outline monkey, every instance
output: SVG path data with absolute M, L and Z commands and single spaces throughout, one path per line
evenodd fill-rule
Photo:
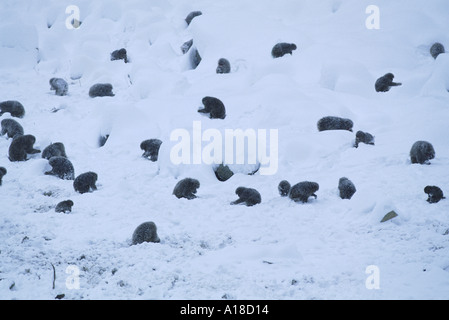
M 75 179 L 73 184 L 75 191 L 76 191 L 82 194 L 97 190 L 96 184 L 98 177 L 97 173 L 93 172 L 87 172 L 80 175 Z
M 75 176 L 75 173 L 73 165 L 70 160 L 65 157 L 59 156 L 54 156 L 49 159 L 49 163 L 52 168 L 52 170 L 45 172 L 45 175 L 52 175 L 57 177 L 63 180 L 74 180 Z
M 107 135 L 101 135 L 98 141 L 98 144 L 100 148 L 104 146 L 109 138 L 109 134 L 105 134 Z
M 189 26 L 192 20 L 196 17 L 202 15 L 202 12 L 200 11 L 193 11 L 192 13 L 191 11 L 185 19 L 186 22 L 188 26 Z
M 185 198 L 189 200 L 191 200 L 197 198 L 196 194 L 197 190 L 200 186 L 200 182 L 198 180 L 190 178 L 185 178 L 177 183 L 173 191 L 173 193 L 178 199 Z
M 228 165 L 220 164 L 218 167 L 214 168 L 214 171 L 215 175 L 219 181 L 224 182 L 230 179 L 234 174 Z
M 402 84 L 403 83 L 399 83 L 393 82 L 394 76 L 392 73 L 388 73 L 383 76 L 377 79 L 375 83 L 375 88 L 376 92 L 387 92 L 394 86 L 401 86 Z
M 211 120 L 212 119 L 225 119 L 226 117 L 226 110 L 224 105 L 223 102 L 218 99 L 218 98 L 206 96 L 202 100 L 202 102 L 204 106 L 204 108 L 197 111 L 200 113 L 208 113 Z
M 281 196 L 283 197 L 287 197 L 289 194 L 291 187 L 290 183 L 286 180 L 284 180 L 280 182 L 278 186 L 278 190 Z
M 445 53 L 445 49 L 443 45 L 442 44 L 437 42 L 432 45 L 430 49 L 430 53 L 433 58 L 436 59 L 440 54 Z
M 352 181 L 345 177 L 341 177 L 343 178 L 340 178 L 338 187 L 341 199 L 351 199 L 354 194 L 355 194 L 356 190 L 356 188 Z
M 69 213 L 72 211 L 72 207 L 74 204 L 72 200 L 65 200 L 67 201 L 63 201 L 57 204 L 55 208 L 55 212 L 60 213 Z
M 337 117 L 332 116 L 328 116 L 320 119 L 317 124 L 318 129 L 320 132 L 330 130 L 346 130 L 352 132 L 353 130 L 353 120 Z
M 193 39 L 190 39 L 192 40 L 187 41 L 181 46 L 181 50 L 183 54 L 187 53 L 189 51 L 193 44 Z
M 0 167 L 0 187 L 2 184 L 2 179 L 7 173 L 7 169 L 3 167 Z
M 374 136 L 369 133 L 361 131 L 358 131 L 356 134 L 355 144 L 354 147 L 358 149 L 359 143 L 364 143 L 369 145 L 373 145 L 375 144 L 374 139 L 375 141 Z
M 196 47 L 193 47 L 190 51 L 190 65 L 191 69 L 195 69 L 198 67 L 202 60 L 202 58 L 199 53 L 199 52 Z
M 44 149 L 42 153 L 42 158 L 49 160 L 51 158 L 57 156 L 67 158 L 67 154 L 66 153 L 64 144 L 60 142 L 56 142 L 51 144 Z
M 185 54 L 189 52 L 190 51 L 189 57 L 190 67 L 191 69 L 195 69 L 198 67 L 202 60 L 202 58 L 199 53 L 196 47 L 193 46 L 193 39 L 192 39 L 182 44 L 181 49 L 182 53 Z
M 21 124 L 16 121 L 17 120 L 11 119 L 5 119 L 1 121 L 1 134 L 2 136 L 6 134 L 8 139 L 13 138 L 24 135 L 24 130 Z
M 216 69 L 216 73 L 219 74 L 226 74 L 231 72 L 231 68 L 230 63 L 227 59 L 223 58 L 219 59 L 217 68 Z
M 278 43 L 272 48 L 272 52 L 271 53 L 273 58 L 278 58 L 284 56 L 285 54 L 289 54 L 292 55 L 293 51 L 297 49 L 297 48 L 296 44 L 292 43 Z
M 308 202 L 308 198 L 312 196 L 316 199 L 317 199 L 317 195 L 314 193 L 319 190 L 319 184 L 315 182 L 304 181 L 297 184 L 292 187 L 290 191 L 289 197 L 296 202 L 300 201 L 304 203 Z
M 235 192 L 238 195 L 239 199 L 235 201 L 231 202 L 231 205 L 235 205 L 243 203 L 247 206 L 253 206 L 261 203 L 261 197 L 260 193 L 256 190 L 252 188 L 238 187 Z
M 12 100 L 8 100 L 10 101 L 5 101 L 0 103 L 0 116 L 1 116 L 5 113 L 10 113 L 11 117 L 23 118 L 25 114 L 25 110 L 23 105 L 20 102 Z
M 54 90 L 56 95 L 61 96 L 63 96 L 67 95 L 68 91 L 68 84 L 64 79 L 58 78 L 51 78 L 49 81 L 51 88 L 51 90 Z
M 157 227 L 155 223 L 151 221 L 149 222 L 145 222 L 141 224 L 137 227 L 133 233 L 132 238 L 132 245 L 134 245 L 141 244 L 145 242 L 154 243 L 160 243 L 160 239 L 157 233 Z
M 34 148 L 33 146 L 36 140 L 36 138 L 32 135 L 22 135 L 16 137 L 11 143 L 9 149 L 9 160 L 12 162 L 27 161 L 27 154 L 36 154 L 42 152 L 39 150 Z
M 426 186 L 424 189 L 424 191 L 427 195 L 428 193 L 428 198 L 426 201 L 430 203 L 437 203 L 442 199 L 446 199 L 443 194 L 443 192 L 439 187 L 435 186 Z
M 73 28 L 77 29 L 78 28 L 82 25 L 83 22 L 76 19 L 72 19 L 70 23 L 73 27 Z
M 121 49 L 113 51 L 110 56 L 110 59 L 111 61 L 122 60 L 126 63 L 130 62 L 129 61 L 127 55 L 127 51 L 125 48 L 121 48 Z
M 107 83 L 100 83 L 92 86 L 89 91 L 89 96 L 92 98 L 109 96 L 112 97 L 116 95 L 111 91 L 113 90 L 113 86 L 111 84 Z
M 232 171 L 235 170 L 243 174 L 248 174 L 246 175 L 252 176 L 256 174 L 259 170 L 261 166 L 260 161 L 259 163 L 252 165 L 248 167 L 245 165 L 239 166 L 241 165 L 233 166 L 231 164 L 231 168 L 229 165 L 221 163 L 221 164 L 213 166 L 213 170 L 217 179 L 222 182 L 224 182 L 230 179 L 235 173 Z
M 144 150 L 142 157 L 146 158 L 155 163 L 158 159 L 158 155 L 160 147 L 162 143 L 162 141 L 158 139 L 147 139 L 149 140 L 144 140 L 140 145 L 141 150 Z
M 413 144 L 413 145 L 410 151 L 410 155 L 411 163 L 414 164 L 418 163 L 419 164 L 430 164 L 429 160 L 434 159 L 435 157 L 435 152 L 434 148 L 432 144 L 426 141 L 418 141 Z
M 294 201 L 297 202 L 307 203 L 309 198 L 309 197 L 313 196 L 316 200 L 318 196 L 314 193 L 319 190 L 319 184 L 315 182 L 304 181 L 297 184 L 290 188 L 288 194 L 289 198 Z M 281 182 L 284 187 L 284 188 L 287 187 L 286 180 L 285 182 Z M 283 189 L 284 192 L 286 190 L 284 189 Z

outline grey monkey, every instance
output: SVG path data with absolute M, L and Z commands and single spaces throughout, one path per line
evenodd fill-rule
M 358 148 L 359 143 L 362 143 L 370 145 L 375 145 L 374 136 L 369 133 L 361 131 L 358 131 L 356 134 L 355 144 L 355 148 Z
M 183 54 L 187 53 L 189 51 L 193 44 L 193 39 L 192 39 L 188 41 L 187 41 L 181 46 L 181 50 Z
M 192 69 L 196 69 L 199 65 L 201 63 L 202 59 L 196 47 L 193 46 L 193 39 L 191 39 L 183 44 L 181 47 L 181 50 L 183 54 L 190 52 L 189 55 L 190 68 Z
M 51 144 L 44 149 L 42 153 L 42 158 L 49 160 L 50 158 L 58 156 L 61 157 L 67 158 L 67 154 L 66 153 L 64 144 L 60 142 L 56 142 Z
M 0 167 L 0 187 L 2 184 L 2 179 L 7 173 L 7 169 L 3 167 Z
M 64 180 L 74 180 L 75 176 L 74 177 L 75 173 L 73 165 L 70 160 L 65 157 L 59 156 L 54 156 L 49 159 L 49 163 L 52 168 L 53 169 L 45 173 L 45 175 L 52 175 Z
M 343 178 L 340 178 L 338 187 L 341 199 L 351 199 L 354 194 L 355 194 L 356 190 L 356 188 L 352 181 L 345 177 L 341 177 Z
M 183 198 L 190 200 L 197 198 L 196 194 L 197 190 L 200 186 L 200 182 L 198 180 L 190 178 L 185 178 L 177 183 L 173 191 L 173 193 L 178 199 Z
M 445 49 L 443 45 L 442 44 L 437 42 L 432 45 L 430 49 L 430 53 L 433 58 L 436 59 L 440 54 L 445 53 Z
M 226 74 L 231 72 L 231 67 L 230 63 L 227 59 L 223 58 L 219 59 L 217 68 L 216 69 L 216 73 L 219 74 Z
M 111 58 L 110 56 L 111 61 L 122 60 L 124 60 L 125 63 L 127 63 L 129 62 L 127 54 L 127 50 L 125 48 L 121 48 L 121 49 L 113 51 L 111 54 Z
M 68 213 L 72 211 L 72 208 L 74 204 L 72 200 L 65 200 L 67 201 L 63 201 L 57 204 L 55 208 L 55 212 L 60 213 Z
M 142 156 L 154 162 L 158 160 L 158 155 L 160 147 L 162 143 L 162 141 L 158 139 L 147 139 L 149 140 L 145 140 L 140 144 L 140 148 L 145 151 L 144 152 Z
M 19 136 L 24 135 L 24 130 L 21 124 L 15 120 L 13 119 L 5 119 L 1 121 L 1 134 L 2 136 L 6 134 L 8 139 L 9 138 L 14 138 Z
M 231 205 L 235 205 L 243 203 L 247 206 L 253 206 L 261 203 L 261 197 L 260 193 L 256 190 L 252 188 L 238 187 L 235 192 L 238 196 L 240 198 L 235 201 L 231 202 Z
M 137 227 L 133 233 L 132 238 L 132 245 L 135 245 L 140 244 L 145 242 L 158 243 L 160 242 L 160 239 L 157 233 L 157 227 L 155 223 L 151 221 L 149 222 L 145 222 L 141 224 Z
M 203 109 L 199 109 L 198 112 L 201 113 L 208 113 L 211 120 L 212 119 L 225 119 L 226 117 L 226 110 L 224 105 L 222 101 L 217 98 L 207 96 L 202 99 L 203 106 L 204 105 Z
M 61 96 L 63 96 L 67 95 L 68 91 L 68 84 L 64 79 L 58 78 L 51 78 L 49 81 L 51 88 L 51 90 L 54 90 L 56 95 Z
M 285 54 L 289 54 L 292 55 L 293 51 L 297 49 L 297 48 L 296 44 L 292 43 L 278 43 L 272 48 L 272 52 L 271 53 L 273 58 L 278 58 L 284 56 Z
M 234 174 L 228 165 L 220 164 L 218 167 L 214 168 L 214 171 L 215 175 L 219 181 L 224 182 L 230 179 Z
M 9 160 L 13 162 L 22 161 L 27 161 L 27 154 L 36 154 L 41 152 L 40 150 L 34 149 L 34 145 L 36 138 L 32 135 L 22 135 L 15 138 L 11 143 L 9 149 Z
M 424 191 L 427 195 L 428 193 L 428 198 L 426 201 L 430 203 L 438 203 L 441 199 L 445 199 L 443 192 L 439 187 L 435 186 L 426 186 L 424 189 Z
M 336 130 L 346 130 L 352 132 L 353 125 L 353 121 L 349 119 L 332 116 L 322 117 L 317 123 L 317 126 L 319 131 Z
M 113 87 L 111 84 L 107 83 L 100 83 L 92 86 L 89 91 L 89 95 L 91 98 L 100 97 L 110 96 L 111 97 L 115 96 L 113 92 L 112 93 Z
M 0 103 L 0 116 L 1 116 L 5 113 L 10 113 L 12 117 L 23 118 L 25 114 L 25 110 L 23 106 L 20 102 L 12 100 L 8 100 L 10 101 L 5 101 Z
M 388 92 L 391 88 L 392 87 L 397 86 L 401 86 L 402 84 L 403 83 L 399 83 L 393 82 L 394 77 L 393 73 L 388 73 L 383 76 L 377 79 L 375 83 L 375 88 L 376 92 Z
M 421 164 L 430 164 L 429 160 L 434 159 L 435 157 L 435 152 L 434 148 L 432 144 L 426 141 L 418 141 L 413 144 L 413 145 L 410 151 L 410 155 L 411 163 L 414 164 L 416 163 Z
M 75 191 L 76 191 L 82 194 L 97 190 L 96 184 L 98 177 L 98 175 L 94 172 L 87 172 L 80 175 L 75 179 L 73 184 Z
M 280 182 L 278 186 L 278 190 L 281 196 L 283 197 L 287 197 L 289 194 L 291 187 L 290 183 L 286 180 L 284 180 Z
M 185 20 L 188 26 L 189 24 L 190 26 L 191 21 L 196 17 L 202 15 L 202 12 L 200 11 L 193 11 L 189 13 L 185 19 Z
M 198 49 L 195 47 L 193 47 L 190 51 L 190 55 L 189 60 L 190 58 L 191 69 L 196 69 L 199 65 L 201 63 L 202 59 L 201 55 L 199 53 Z
M 307 203 L 309 198 L 309 197 L 313 196 L 316 200 L 318 195 L 314 194 L 319 190 L 319 184 L 315 182 L 304 181 L 297 184 L 292 187 L 291 188 L 289 194 L 289 198 L 296 202 L 298 202 Z
M 108 134 L 104 135 L 101 135 L 99 138 L 98 143 L 99 147 L 103 147 L 106 143 L 109 138 L 110 135 Z

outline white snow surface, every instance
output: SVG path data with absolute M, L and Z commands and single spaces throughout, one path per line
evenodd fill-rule
M 449 194 L 449 54 L 442 54 L 435 61 L 428 52 L 434 41 L 449 47 L 449 4 L 447 0 L 319 0 L 236 0 L 216 1 L 194 0 L 109 1 L 2 0 L 0 4 L 0 101 L 19 100 L 27 110 L 24 119 L 16 119 L 36 140 L 35 147 L 42 150 L 52 142 L 63 142 L 77 175 L 91 170 L 98 174 L 97 191 L 85 194 L 75 192 L 72 182 L 43 174 L 51 167 L 38 153 L 25 162 L 9 162 L 8 151 L 11 140 L 0 136 L 0 165 L 8 169 L 0 189 L 0 299 L 53 299 L 61 293 L 67 299 L 247 300 L 360 299 L 449 299 L 449 199 L 430 205 L 423 190 L 426 185 L 437 185 Z M 193 121 L 200 121 L 203 129 L 276 129 L 279 133 L 279 166 L 275 175 L 237 173 L 225 183 L 217 180 L 210 164 L 176 166 L 170 162 L 170 134 L 177 128 L 192 132 Z M 284 178 L 292 183 L 315 180 L 320 186 L 317 197 L 302 205 L 280 196 L 276 187 Z M 417 140 L 431 141 L 437 154 L 430 165 L 411 164 L 408 151 Z M 214 121 L 197 112 L 204 96 L 216 96 L 226 105 L 227 118 Z M 145 221 L 155 221 L 161 242 L 130 245 L 132 232 Z M 354 123 L 354 131 L 318 132 L 316 124 L 323 115 L 350 118 Z M 189 177 L 198 179 L 201 184 L 195 200 L 178 199 L 171 193 L 178 180 Z M 252 207 L 230 205 L 239 186 L 256 188 L 262 196 L 262 203 Z M 158 162 L 143 159 L 139 143 L 151 137 L 163 140 Z M 193 71 L 179 47 L 192 38 L 203 60 Z M 385 93 L 374 92 L 374 81 L 389 71 L 402 86 Z M 351 200 L 340 200 L 337 186 L 340 177 L 349 177 L 358 190 Z M 115 97 L 89 98 L 89 87 L 96 83 L 112 83 Z M 296 43 L 296 52 L 274 60 L 270 51 L 277 42 Z M 69 84 L 69 96 L 56 96 L 47 82 L 54 77 L 64 78 Z M 367 6 L 374 4 L 380 9 L 380 29 L 367 29 Z M 82 25 L 75 29 L 66 28 L 67 6 L 77 5 Z M 352 146 L 358 129 L 375 135 L 375 145 Z M 69 198 L 75 202 L 71 214 L 55 213 L 54 205 Z M 110 61 L 110 52 L 126 47 L 131 62 Z M 215 74 L 218 59 L 227 58 L 231 64 L 231 74 Z M 188 27 L 184 19 L 193 10 L 202 12 Z M 399 216 L 381 224 L 383 216 L 394 209 Z M 104 148 L 97 145 L 100 135 L 111 135 Z M 376 289 L 369 286 L 370 279 L 378 280 Z M 0 120 L 12 117 L 6 112 Z

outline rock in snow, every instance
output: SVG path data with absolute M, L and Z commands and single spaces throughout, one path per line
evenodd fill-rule
M 446 191 L 449 184 L 448 112 L 449 100 L 448 55 L 433 43 L 447 47 L 449 12 L 445 1 L 400 0 L 379 2 L 381 29 L 369 28 L 376 19 L 373 5 L 356 0 L 257 0 L 95 1 L 79 0 L 64 4 L 59 0 L 0 1 L 0 120 L 15 119 L 32 138 L 34 153 L 60 141 L 66 148 L 70 179 L 92 171 L 94 179 L 66 180 L 44 175 L 62 160 L 52 161 L 21 149 L 17 162 L 7 159 L 14 137 L 0 136 L 0 298 L 5 299 L 76 299 L 203 300 L 208 299 L 259 300 L 352 299 L 449 299 L 448 200 L 428 203 L 422 188 L 435 185 Z M 415 141 L 429 141 L 437 152 L 429 165 L 411 165 L 410 149 Z M 227 108 L 218 120 L 197 113 L 204 97 L 218 97 Z M 349 201 L 342 201 L 336 184 L 342 176 L 356 182 L 357 192 Z M 391 72 L 402 85 L 384 93 L 375 93 L 375 80 Z M 176 184 L 189 177 L 199 182 L 185 195 L 192 201 L 172 195 Z M 255 206 L 228 205 L 237 199 L 235 192 L 241 186 L 251 190 L 247 199 Z M 142 159 L 141 142 L 158 138 L 158 149 Z M 56 212 L 55 205 L 68 200 L 76 204 L 69 215 Z M 279 43 L 290 44 L 283 56 L 273 59 L 271 50 Z M 380 224 L 382 217 L 393 208 L 401 216 Z M 288 184 L 278 185 L 283 180 L 291 182 L 295 201 L 290 201 Z M 308 188 L 293 187 L 300 181 L 317 183 Z M 317 132 L 317 121 L 330 115 L 321 124 L 326 131 Z M 366 133 L 356 141 L 359 147 L 354 149 L 354 137 L 358 131 Z M 151 223 L 134 232 L 144 222 L 157 222 L 157 234 Z M 426 164 L 433 152 L 417 159 Z M 60 80 L 50 92 L 49 79 Z M 69 213 L 68 206 L 57 209 Z

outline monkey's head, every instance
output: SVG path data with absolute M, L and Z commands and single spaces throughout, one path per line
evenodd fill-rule
M 200 183 L 199 181 L 195 179 L 191 179 L 190 182 L 191 187 L 196 191 L 196 189 L 199 189 L 200 187 Z
M 365 133 L 361 131 L 358 131 L 356 134 L 356 139 L 359 141 L 364 141 L 365 139 Z
M 220 58 L 218 62 L 218 65 L 223 66 L 227 65 L 229 64 L 228 60 L 224 59 L 225 58 Z
M 207 96 L 203 98 L 202 101 L 203 105 L 206 106 L 210 103 L 216 99 L 216 98 L 211 97 Z
M 36 140 L 35 136 L 31 135 L 27 135 L 22 137 L 26 137 L 26 141 L 31 144 L 33 144 L 37 141 Z
M 344 177 L 343 177 L 339 179 L 339 183 L 342 183 L 349 180 L 348 178 Z
M 307 188 L 310 192 L 314 193 L 319 190 L 319 184 L 315 182 L 309 182 L 308 181 Z
M 68 200 L 64 202 L 66 204 L 71 207 L 74 205 L 74 202 L 70 200 Z
M 424 192 L 427 194 L 430 194 L 434 192 L 435 191 L 435 187 L 431 186 L 427 186 L 424 188 Z
M 119 50 L 118 49 L 117 54 L 118 58 L 123 59 L 125 59 L 127 54 L 127 53 L 126 49 L 123 48 Z
M 284 180 L 280 182 L 278 186 L 278 190 L 281 196 L 287 196 L 289 194 L 291 187 L 290 183 L 288 181 Z
M 245 187 L 238 187 L 235 192 L 239 197 L 241 196 L 246 189 Z
M 98 180 L 98 176 L 97 174 L 93 172 L 89 172 L 89 177 L 91 177 L 92 181 L 96 182 Z
M 391 73 L 386 73 L 384 77 L 389 80 L 392 81 L 394 79 L 394 75 Z

